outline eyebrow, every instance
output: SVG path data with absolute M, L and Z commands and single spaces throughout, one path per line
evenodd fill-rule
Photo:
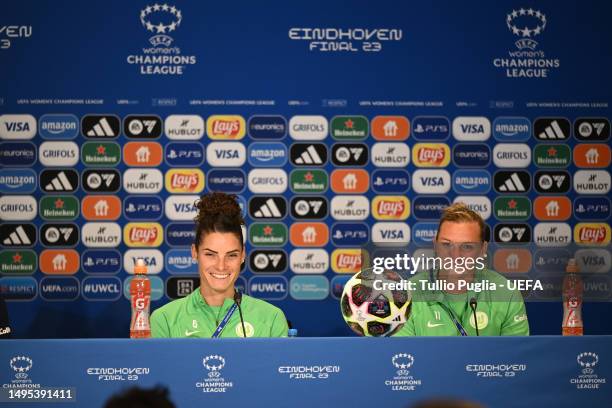
M 212 253 L 218 254 L 218 251 L 215 251 L 209 248 L 204 248 L 201 250 L 205 251 L 214 252 Z M 240 252 L 240 250 L 238 249 L 233 249 L 235 250 L 228 251 L 227 254 L 235 253 L 236 252 Z

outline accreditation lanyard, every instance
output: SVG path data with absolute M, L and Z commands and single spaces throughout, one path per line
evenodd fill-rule
M 221 334 L 233 314 L 237 308 L 237 303 L 234 303 L 229 309 L 224 317 L 219 324 L 215 331 L 212 335 L 211 338 L 218 338 Z
M 455 325 L 461 336 L 468 336 L 468 335 L 462 324 L 459 321 L 452 310 L 445 304 L 441 302 L 437 302 L 446 312 L 449 316 Z
M 468 336 L 468 335 L 465 329 L 458 319 L 455 315 L 455 314 L 445 303 L 438 301 L 437 303 L 442 307 L 449 316 L 456 327 L 461 336 Z M 434 283 L 434 271 L 430 269 L 430 281 Z M 444 293 L 442 293 L 443 297 L 446 302 L 446 297 Z

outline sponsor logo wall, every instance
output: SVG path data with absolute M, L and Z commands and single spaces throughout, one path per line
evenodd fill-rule
M 254 275 L 247 291 L 268 300 L 286 299 L 311 300 L 327 298 L 335 274 L 353 273 L 365 261 L 354 251 L 369 244 L 430 245 L 441 209 L 452 202 L 463 201 L 487 219 L 491 232 L 493 267 L 505 274 L 522 276 L 536 270 L 534 263 L 546 264 L 545 256 L 533 257 L 534 248 L 578 247 L 597 249 L 597 259 L 584 257 L 579 261 L 585 266 L 610 258 L 610 171 L 609 124 L 606 118 L 571 118 L 534 118 L 463 116 L 454 118 L 430 117 L 339 115 L 268 116 L 175 114 L 166 116 L 126 114 L 86 115 L 46 113 L 40 116 L 3 114 L 1 156 L 6 161 L 0 172 L 3 195 L 0 199 L 2 275 L 32 276 L 45 285 L 44 300 L 71 301 L 81 298 L 93 301 L 116 301 L 137 257 L 144 257 L 152 274 L 168 281 L 178 276 L 197 277 L 197 267 L 190 260 L 189 246 L 193 237 L 192 224 L 198 198 L 209 190 L 238 193 L 248 221 L 246 276 Z M 72 279 L 54 279 L 53 285 L 70 287 L 50 296 L 48 275 L 66 275 Z M 174 289 L 158 296 L 173 298 L 189 292 Z M 295 275 L 316 274 L 321 276 L 302 284 Z M 597 129 L 607 132 L 592 143 L 587 137 Z M 482 162 L 482 153 L 492 158 Z M 265 137 L 276 141 L 257 141 Z

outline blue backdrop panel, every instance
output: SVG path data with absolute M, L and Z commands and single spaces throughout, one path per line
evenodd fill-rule
M 610 333 L 610 108 L 611 34 L 608 2 L 539 2 L 537 6 L 522 3 L 346 1 L 248 2 L 68 2 L 7 4 L 0 18 L 0 167 L 3 212 L 0 248 L 0 283 L 17 337 L 124 337 L 128 335 L 129 303 L 125 294 L 133 256 L 145 256 L 151 263 L 154 292 L 153 309 L 197 287 L 195 268 L 185 260 L 189 246 L 191 197 L 214 189 L 239 193 L 251 228 L 247 245 L 248 259 L 239 284 L 248 293 L 279 305 L 303 336 L 337 336 L 350 334 L 338 311 L 338 290 L 350 274 L 351 249 L 362 247 L 361 234 L 371 237 L 381 228 L 390 236 L 409 227 L 410 240 L 419 248 L 427 245 L 415 235 L 430 232 L 438 214 L 428 210 L 461 197 L 486 216 L 492 233 L 491 263 L 512 278 L 545 279 L 550 285 L 546 294 L 525 293 L 532 334 L 558 334 L 562 315 L 557 278 L 569 256 L 576 256 L 584 269 L 588 304 L 584 307 L 586 334 Z M 368 216 L 342 219 L 335 196 L 365 196 Z M 323 222 L 331 237 L 310 246 L 296 229 L 301 222 Z M 288 208 L 284 218 L 256 219 L 264 203 L 250 199 L 272 195 Z M 290 181 L 301 169 L 328 180 L 328 189 L 302 191 Z M 374 213 L 380 198 L 392 204 L 406 196 L 409 215 Z M 317 260 L 323 255 L 324 270 L 300 270 L 297 248 Z M 294 208 L 296 195 L 329 207 L 324 215 Z M 351 169 L 366 192 L 351 193 L 337 170 Z M 247 182 L 259 172 L 287 186 L 272 194 L 275 184 L 263 187 Z M 303 145 L 316 142 L 329 159 L 319 164 Z M 525 229 L 536 242 L 520 248 L 521 238 L 503 231 Z M 388 150 L 407 147 L 410 157 L 401 167 L 384 167 L 403 157 Z M 63 219 L 52 210 L 74 206 L 80 211 Z M 455 179 L 457 170 L 482 181 L 475 184 Z M 256 158 L 264 146 L 274 150 L 275 157 Z M 271 228 L 273 246 L 266 246 L 261 234 Z M 497 211 L 514 199 L 516 212 Z M 173 176 L 181 168 L 175 180 L 194 183 L 171 187 Z M 352 155 L 356 150 L 369 157 L 364 163 Z M 144 180 L 160 183 L 158 188 L 135 183 Z M 62 132 L 53 127 L 56 122 L 69 126 Z M 181 123 L 196 133 L 181 134 Z M 114 239 L 121 244 L 95 247 Z M 80 184 L 73 192 L 64 181 Z M 380 175 L 392 181 L 378 185 Z

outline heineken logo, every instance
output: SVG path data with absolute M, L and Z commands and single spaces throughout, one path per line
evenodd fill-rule
M 534 161 L 537 166 L 544 167 L 565 167 L 569 165 L 571 157 L 570 151 L 570 147 L 566 145 L 556 144 L 540 144 L 535 147 L 534 156 Z
M 328 175 L 324 170 L 314 169 L 310 169 L 308 170 L 296 170 L 291 173 L 290 180 L 290 186 L 292 191 L 296 193 L 321 193 L 326 191 L 328 186 Z
M 332 119 L 331 126 L 331 134 L 333 138 L 340 139 L 363 139 L 367 137 L 369 133 L 368 121 L 366 117 L 360 116 L 337 116 Z
M 256 246 L 282 246 L 287 242 L 288 232 L 286 225 L 279 223 L 253 223 L 249 230 L 249 239 L 252 244 Z
M 50 220 L 74 220 L 79 214 L 79 200 L 73 196 L 44 196 L 40 202 L 40 214 L 43 219 Z
M 527 220 L 531 215 L 531 201 L 526 197 L 514 196 L 512 197 L 500 197 L 495 200 L 494 205 L 494 213 L 496 218 L 500 220 Z
M 35 252 L 31 250 L 5 250 L 0 252 L 0 273 L 5 274 L 18 275 L 26 275 L 33 274 L 37 268 L 37 257 Z
M 118 164 L 121 158 L 120 147 L 117 143 L 111 142 L 88 142 L 83 145 L 81 154 L 82 160 L 85 165 L 102 166 L 114 166 Z

